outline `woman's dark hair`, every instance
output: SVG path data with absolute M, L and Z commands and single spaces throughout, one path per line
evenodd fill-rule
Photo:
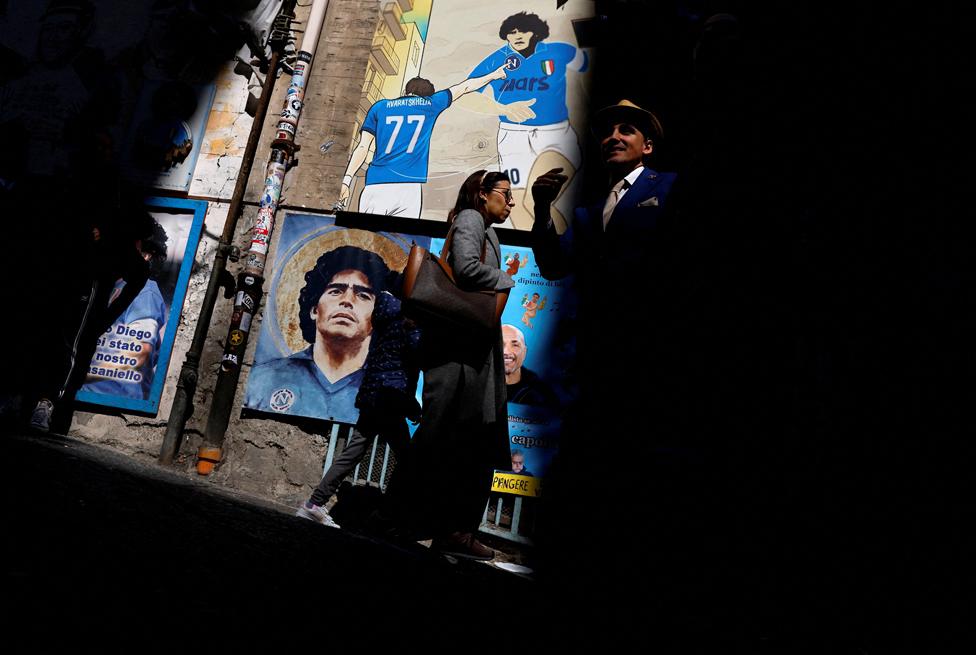
M 299 320 L 303 338 L 314 345 L 316 330 L 315 320 L 310 316 L 311 309 L 316 306 L 324 291 L 335 275 L 345 270 L 359 270 L 367 279 L 375 294 L 379 294 L 388 287 L 392 273 L 382 258 L 374 252 L 353 246 L 343 246 L 322 254 L 318 259 L 315 266 L 305 274 L 305 285 L 299 292 Z
M 455 206 L 448 214 L 447 221 L 449 228 L 458 214 L 465 209 L 473 209 L 484 215 L 484 204 L 479 195 L 482 191 L 489 192 L 499 181 L 511 181 L 505 172 L 487 172 L 483 169 L 474 172 L 464 181 L 459 190 Z

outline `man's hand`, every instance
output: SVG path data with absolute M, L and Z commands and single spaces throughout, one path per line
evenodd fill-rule
M 533 98 L 525 101 L 518 101 L 506 105 L 502 105 L 503 113 L 502 115 L 509 119 L 511 122 L 520 123 L 536 117 L 536 113 L 529 108 L 537 101 Z
M 562 187 L 568 179 L 568 175 L 562 174 L 563 168 L 558 167 L 550 170 L 537 178 L 532 186 L 531 190 L 535 206 L 535 216 L 538 218 L 541 214 L 545 216 L 549 215 L 549 207 L 559 194 Z
M 507 77 L 506 70 L 506 65 L 504 64 L 490 74 L 490 80 L 492 81 L 504 79 Z
M 350 188 L 348 184 L 342 183 L 340 189 L 338 202 L 344 207 L 346 207 L 350 196 Z

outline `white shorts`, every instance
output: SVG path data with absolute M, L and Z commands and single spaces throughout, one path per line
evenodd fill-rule
M 529 126 L 503 122 L 499 124 L 498 137 L 499 170 L 508 173 L 512 188 L 526 188 L 529 174 L 536 159 L 541 153 L 549 151 L 557 152 L 566 158 L 575 169 L 579 169 L 581 162 L 581 152 L 577 135 L 568 120 L 559 123 L 541 126 Z
M 418 183 L 381 183 L 379 184 L 367 184 L 360 195 L 358 211 L 364 213 L 401 216 L 412 218 L 419 218 L 422 204 L 422 185 Z

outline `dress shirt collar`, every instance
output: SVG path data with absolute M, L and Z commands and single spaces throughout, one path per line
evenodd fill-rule
M 639 165 L 624 178 L 626 182 L 623 188 L 626 189 L 633 185 L 637 180 L 643 171 L 645 167 L 643 165 Z

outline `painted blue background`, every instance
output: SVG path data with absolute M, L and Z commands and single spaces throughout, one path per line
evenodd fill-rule
M 510 324 L 520 329 L 525 337 L 527 353 L 523 365 L 536 373 L 550 384 L 561 398 L 566 399 L 573 394 L 566 381 L 566 366 L 569 358 L 556 355 L 558 322 L 570 318 L 575 312 L 570 278 L 554 281 L 544 279 L 535 263 L 531 248 L 501 245 L 502 257 L 502 271 L 506 268 L 505 261 L 511 255 L 517 252 L 521 261 L 530 262 L 513 276 L 516 285 L 512 290 L 502 316 L 502 324 Z M 533 327 L 529 328 L 522 323 L 522 317 L 525 310 L 521 303 L 524 296 L 532 297 L 535 292 L 546 298 L 546 305 L 532 320 Z M 439 253 L 443 246 L 445 239 L 431 239 L 431 251 Z M 568 347 L 573 350 L 572 343 Z
M 524 455 L 524 467 L 535 477 L 542 477 L 546 475 L 558 450 L 558 439 L 562 423 L 561 417 L 556 413 L 544 408 L 509 403 L 509 434 L 511 451 L 520 450 Z M 545 443 L 525 445 L 516 442 L 521 437 L 546 441 Z
M 558 281 L 549 281 L 543 278 L 535 262 L 531 247 L 509 246 L 501 243 L 502 271 L 507 268 L 505 261 L 512 255 L 518 252 L 520 261 L 529 261 L 513 277 L 517 285 L 512 290 L 502 316 L 502 323 L 517 326 L 525 337 L 527 353 L 523 365 L 533 371 L 548 384 L 560 399 L 561 409 L 555 409 L 508 403 L 510 445 L 512 450 L 522 450 L 525 455 L 525 465 L 534 476 L 541 477 L 546 474 L 558 449 L 556 445 L 562 421 L 562 410 L 576 397 L 576 383 L 571 366 L 575 359 L 575 332 L 571 326 L 576 314 L 575 295 L 572 291 L 572 279 L 568 277 Z M 547 299 L 545 308 L 537 312 L 530 329 L 521 322 L 525 309 L 521 304 L 524 295 L 530 297 L 536 292 Z M 548 441 L 548 445 L 528 447 L 512 443 L 510 439 L 517 436 L 543 438 Z M 439 253 L 443 247 L 444 239 L 431 239 L 430 251 Z M 420 403 L 421 395 L 419 386 L 417 398 Z M 519 417 L 531 422 L 518 421 Z M 417 428 L 411 425 L 411 433 Z

